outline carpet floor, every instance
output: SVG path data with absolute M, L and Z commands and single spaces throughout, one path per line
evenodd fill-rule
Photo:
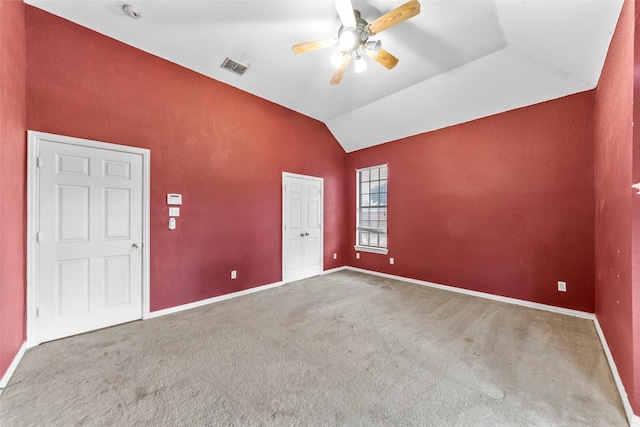
M 454 293 L 350 271 L 343 271 L 149 320 L 139 321 L 51 342 L 28 350 L 0 399 L 0 426 L 141 425 L 167 426 L 182 425 L 294 425 L 511 426 L 626 426 L 625 413 L 592 321 Z

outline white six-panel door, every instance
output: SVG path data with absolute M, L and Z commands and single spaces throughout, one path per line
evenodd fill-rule
M 142 318 L 142 295 L 143 167 L 143 155 L 41 140 L 39 144 L 37 184 L 38 188 L 37 251 L 37 295 L 36 324 L 38 341 L 43 342 Z
M 283 279 L 285 283 L 321 274 L 323 266 L 322 259 L 323 250 L 322 227 L 323 212 L 322 193 L 323 180 L 319 178 L 288 174 L 283 174 Z

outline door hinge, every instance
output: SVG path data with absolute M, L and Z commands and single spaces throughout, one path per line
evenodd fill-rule
M 36 159 L 36 166 L 37 168 L 41 167 L 41 159 L 42 158 L 38 157 Z
M 41 233 L 39 232 L 37 232 L 36 235 L 36 242 L 40 242 L 41 237 Z
M 287 226 L 285 223 L 284 228 L 285 232 L 287 230 Z
M 36 310 L 36 317 L 39 317 L 39 307 L 37 307 Z

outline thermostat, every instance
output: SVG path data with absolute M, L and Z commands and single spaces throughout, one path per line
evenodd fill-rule
M 167 194 L 167 205 L 182 205 L 182 194 Z

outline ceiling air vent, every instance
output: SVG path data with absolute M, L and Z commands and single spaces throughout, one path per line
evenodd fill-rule
M 240 63 L 229 58 L 226 58 L 222 64 L 221 63 L 221 68 L 225 69 L 234 73 L 241 76 L 242 75 L 249 69 L 249 66 Z

